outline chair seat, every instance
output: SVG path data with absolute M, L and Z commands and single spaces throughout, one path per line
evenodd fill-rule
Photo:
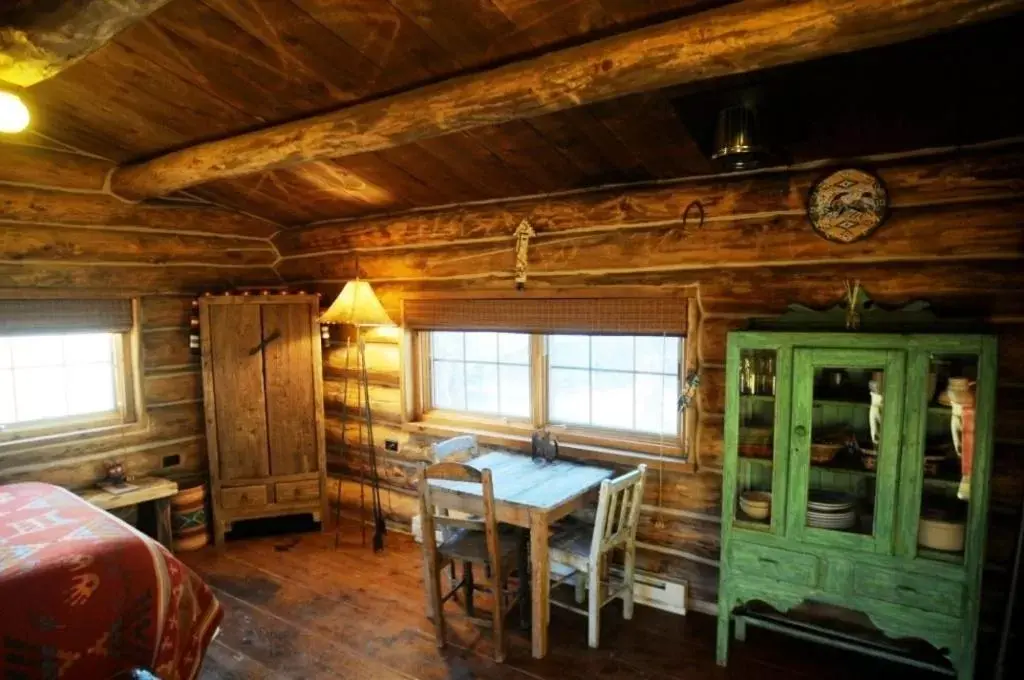
M 473 562 L 488 562 L 488 554 L 486 532 L 463 529 L 449 529 L 450 533 L 438 548 L 438 552 L 446 557 L 456 559 Z M 519 545 L 520 538 L 515 532 L 499 531 L 499 549 L 503 557 L 510 555 L 514 555 Z
M 549 557 L 552 561 L 562 564 L 568 565 L 580 570 L 586 570 L 589 560 L 594 528 L 586 525 L 579 525 L 557 533 L 549 541 Z

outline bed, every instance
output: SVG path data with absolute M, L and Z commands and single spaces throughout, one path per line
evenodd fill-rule
M 146 668 L 162 680 L 190 680 L 197 675 L 204 654 L 222 618 L 222 610 L 209 587 L 163 547 L 120 520 L 62 488 L 40 483 L 20 483 L 0 486 L 0 678 L 77 680 L 127 677 L 132 668 Z

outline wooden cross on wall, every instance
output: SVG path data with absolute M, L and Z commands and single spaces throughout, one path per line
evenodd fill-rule
M 515 285 L 517 290 L 524 290 L 527 277 L 529 239 L 537 234 L 528 219 L 523 219 L 517 227 L 513 235 L 516 239 L 515 244 Z

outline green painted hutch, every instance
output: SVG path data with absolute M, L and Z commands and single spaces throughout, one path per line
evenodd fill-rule
M 738 641 L 744 639 L 748 623 L 912 663 L 909 656 L 846 634 L 831 635 L 827 627 L 787 626 L 780 616 L 759 617 L 755 612 L 784 613 L 806 603 L 836 606 L 865 615 L 890 641 L 923 640 L 939 651 L 960 678 L 972 678 L 984 556 L 989 475 L 991 470 L 996 376 L 996 339 L 981 335 L 893 334 L 835 332 L 741 331 L 728 334 L 722 546 L 717 650 L 719 665 L 727 662 L 732 625 Z

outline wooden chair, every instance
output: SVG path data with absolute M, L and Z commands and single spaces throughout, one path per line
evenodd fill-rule
M 579 527 L 554 535 L 549 542 L 549 558 L 552 564 L 552 573 L 560 572 L 565 575 L 552 579 L 559 583 L 571 580 L 575 582 L 577 603 L 584 602 L 584 591 L 589 589 L 588 608 L 584 609 L 552 600 L 552 604 L 589 616 L 589 630 L 588 641 L 590 647 L 597 648 L 599 643 L 600 609 L 617 597 L 623 599 L 623 617 L 628 620 L 633 616 L 633 593 L 635 577 L 636 536 L 642 499 L 646 465 L 640 465 L 637 469 L 612 480 L 602 481 L 594 527 Z M 624 570 L 622 582 L 613 588 L 611 583 L 602 580 L 602 576 L 608 573 L 608 560 L 615 549 L 624 550 Z
M 462 435 L 435 443 L 431 446 L 433 463 L 437 463 L 446 461 L 459 462 L 464 462 L 478 455 L 479 451 L 476 435 Z
M 447 461 L 463 463 L 479 455 L 478 441 L 475 435 L 461 435 L 435 443 L 431 447 L 431 457 L 433 464 Z M 457 579 L 456 566 L 453 562 L 450 567 L 450 583 L 455 584 Z M 467 514 L 458 512 L 450 513 L 444 512 L 458 518 L 469 518 Z M 423 535 L 422 515 L 412 521 L 419 522 L 421 535 Z M 431 604 L 428 596 L 427 603 L 428 616 L 432 616 Z M 426 564 L 424 564 L 424 580 L 429 579 L 429 574 Z M 442 538 L 447 539 L 447 530 L 442 528 Z
M 506 614 L 520 598 L 520 593 L 507 590 L 508 577 L 525 547 L 520 534 L 499 532 L 495 513 L 492 474 L 490 470 L 479 470 L 456 462 L 444 462 L 430 465 L 424 472 L 420 487 L 424 561 L 426 566 L 426 588 L 438 646 L 444 647 L 446 633 L 444 604 L 460 590 L 464 590 L 467 617 L 479 625 L 492 628 L 494 639 L 494 659 L 499 662 L 504 661 L 506 640 L 504 622 Z M 446 513 L 445 508 L 436 506 L 432 498 L 430 480 L 454 481 L 481 485 L 484 508 L 484 518 L 457 518 Z M 490 620 L 474 617 L 473 590 L 487 590 L 492 593 L 494 602 Z M 462 562 L 463 578 L 446 593 L 442 593 L 441 574 L 445 565 Z M 483 565 L 490 576 L 490 584 L 474 583 L 472 566 Z M 435 530 L 438 526 L 448 529 L 445 540 L 438 546 Z

